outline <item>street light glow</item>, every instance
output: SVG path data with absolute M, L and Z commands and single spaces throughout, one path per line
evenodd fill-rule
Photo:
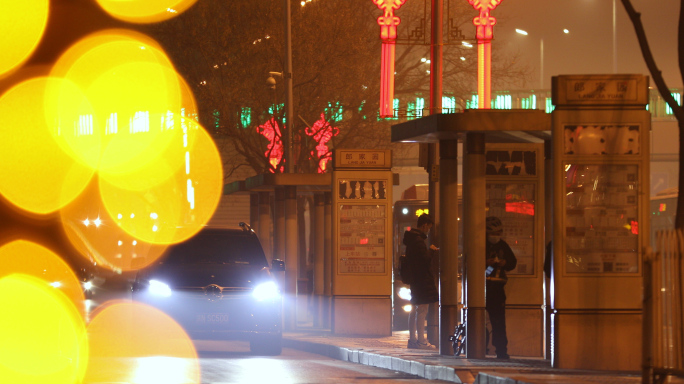
M 563 32 L 566 34 L 570 33 L 569 32 L 569 30 L 567 29 L 563 29 Z
M 520 29 L 516 29 L 518 28 L 515 29 L 516 33 L 523 35 L 528 35 L 528 32 L 524 30 Z

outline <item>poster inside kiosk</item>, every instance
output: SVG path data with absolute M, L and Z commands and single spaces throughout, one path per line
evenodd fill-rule
M 388 226 L 387 219 L 387 186 L 388 180 L 337 179 L 337 188 L 339 234 L 338 253 L 338 273 L 385 273 L 386 234 Z M 376 201 L 380 204 L 355 204 L 354 201 Z
M 340 205 L 339 220 L 340 229 L 339 236 L 339 260 L 338 273 L 385 273 L 385 251 L 386 241 L 385 234 L 387 226 L 385 213 L 386 207 L 379 205 Z

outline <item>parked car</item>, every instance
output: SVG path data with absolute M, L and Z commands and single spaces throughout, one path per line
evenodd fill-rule
M 188 240 L 170 247 L 162 258 L 138 273 L 133 284 L 133 298 L 162 310 L 176 320 L 193 339 L 215 339 L 250 340 L 250 350 L 257 355 L 279 355 L 282 349 L 282 302 L 281 293 L 272 272 L 285 270 L 284 262 L 274 259 L 270 269 L 258 238 L 247 224 L 241 223 L 242 229 L 204 229 Z

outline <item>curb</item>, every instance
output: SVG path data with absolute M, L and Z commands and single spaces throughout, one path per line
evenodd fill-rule
M 441 380 L 459 383 L 463 383 L 456 373 L 454 368 L 445 366 L 424 364 L 420 362 L 396 357 L 383 355 L 373 352 L 360 349 L 352 349 L 331 345 L 291 339 L 283 338 L 283 346 L 289 348 L 325 356 L 335 359 L 345 361 L 392 370 L 414 375 L 431 380 Z
M 485 373 L 479 373 L 475 380 L 473 384 L 530 384 L 530 383 L 509 378 L 495 376 Z

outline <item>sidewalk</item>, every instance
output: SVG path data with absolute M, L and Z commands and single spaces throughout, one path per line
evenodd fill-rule
M 374 338 L 366 337 L 347 337 L 332 335 L 329 330 L 299 330 L 284 333 L 283 347 L 285 347 L 323 355 L 341 360 L 409 373 L 428 379 L 434 379 L 460 383 L 491 384 L 528 384 L 548 383 L 559 384 L 582 383 L 641 383 L 640 373 L 611 372 L 576 370 L 563 370 L 551 368 L 548 361 L 540 358 L 513 358 L 509 360 L 498 360 L 494 358 L 480 359 L 466 359 L 461 357 L 441 356 L 438 352 L 406 348 L 408 331 L 394 332 L 392 336 Z M 672 381 L 680 384 L 684 381 Z

